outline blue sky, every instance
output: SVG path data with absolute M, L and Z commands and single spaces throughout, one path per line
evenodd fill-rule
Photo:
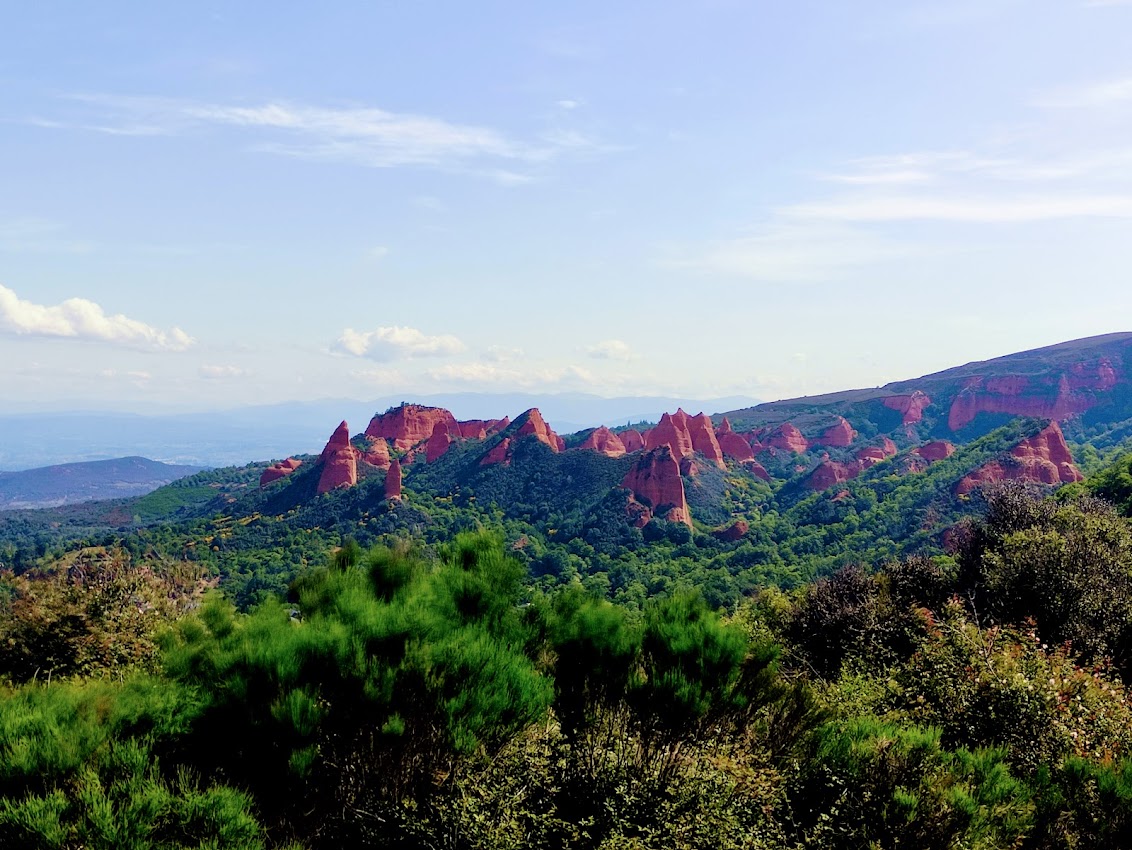
M 213 408 L 305 398 L 519 391 L 776 398 L 884 383 L 991 356 L 1132 326 L 1132 3 L 1115 0 L 801 3 L 338 3 L 314 13 L 307 4 L 4 4 L 0 9 L 0 405 L 6 407 Z

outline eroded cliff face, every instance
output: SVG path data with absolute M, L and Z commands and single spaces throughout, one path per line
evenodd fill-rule
M 917 390 L 909 394 L 892 395 L 884 398 L 882 403 L 890 409 L 898 411 L 902 416 L 902 424 L 909 425 L 919 423 L 923 417 L 923 410 L 931 404 L 931 399 L 924 392 Z
M 762 440 L 763 449 L 774 449 L 802 454 L 809 450 L 809 443 L 798 428 L 791 423 L 787 422 L 777 427 L 766 439 Z
M 602 426 L 593 430 L 583 442 L 576 449 L 594 451 L 609 457 L 620 457 L 626 454 L 626 448 L 622 440 L 607 427 Z
M 646 451 L 652 451 L 662 446 L 668 446 L 673 457 L 679 459 L 690 455 L 694 452 L 691 436 L 688 427 L 688 418 L 681 408 L 674 414 L 664 413 L 657 425 L 644 434 Z
M 844 448 L 852 445 L 857 436 L 857 432 L 844 417 L 838 416 L 837 423 L 825 430 L 814 443 L 832 448 Z
M 666 443 L 648 451 L 636 461 L 622 481 L 622 487 L 630 491 L 631 503 L 645 510 L 629 508 L 636 525 L 644 525 L 660 512 L 668 521 L 685 523 L 690 526 L 691 522 L 678 460 L 674 457 L 670 447 Z
M 334 432 L 320 456 L 319 462 L 322 466 L 317 492 L 321 495 L 335 489 L 355 486 L 357 482 L 357 450 L 351 445 L 348 425 L 344 420 Z
M 755 452 L 747 438 L 735 432 L 729 420 L 725 417 L 716 432 L 717 441 L 724 456 L 742 463 L 754 460 Z
M 1033 375 L 1007 375 L 971 378 L 953 400 L 948 415 L 948 426 L 955 432 L 975 419 L 979 413 L 1001 413 L 1060 421 L 1085 412 L 1100 400 L 1100 395 L 1112 389 L 1120 379 L 1120 374 L 1112 361 L 1107 358 L 1074 363 L 1062 372 Z
M 426 446 L 426 463 L 433 463 L 446 453 L 454 441 L 450 434 L 448 422 L 440 421 L 435 424 Z M 459 424 L 456 430 L 459 434 Z
M 1076 467 L 1059 425 L 1054 421 L 1037 434 L 1022 441 L 1012 449 L 1008 457 L 994 460 L 964 477 L 957 485 L 955 491 L 957 495 L 966 495 L 977 487 L 995 482 L 1011 480 L 1050 485 L 1066 484 L 1083 480 L 1083 476 Z
M 516 421 L 519 426 L 515 437 L 533 436 L 556 453 L 562 450 L 564 444 L 560 437 L 553 431 L 543 418 L 538 408 L 532 408 L 522 414 Z
M 384 413 L 374 416 L 366 430 L 365 435 L 371 437 L 379 437 L 390 441 L 395 450 L 405 451 L 430 438 L 437 423 L 444 423 L 448 428 L 449 433 L 460 434 L 460 428 L 454 416 L 448 410 L 412 404 L 406 404 Z
M 289 475 L 302 465 L 302 461 L 292 458 L 288 458 L 283 461 L 271 465 L 261 474 L 260 483 L 260 487 L 263 488 L 273 482 L 281 479 Z

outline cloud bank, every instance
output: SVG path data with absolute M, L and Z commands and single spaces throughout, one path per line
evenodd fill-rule
M 84 298 L 70 298 L 57 305 L 43 305 L 22 299 L 12 290 L 0 285 L 0 332 L 21 336 L 49 337 L 96 341 L 155 351 L 182 351 L 194 344 L 194 339 L 177 327 L 164 331 L 121 314 L 107 315 L 100 305 Z
M 360 332 L 348 327 L 343 331 L 333 348 L 339 352 L 380 361 L 453 355 L 464 351 L 466 347 L 462 341 L 451 335 L 430 336 L 415 328 L 400 326 L 387 326 L 370 331 Z

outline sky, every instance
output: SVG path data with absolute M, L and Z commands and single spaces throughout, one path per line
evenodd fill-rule
M 887 383 L 977 360 L 1132 326 L 1132 0 L 995 0 L 812 2 L 572 2 L 260 3 L 18 3 L 0 0 L 0 409 L 202 410 L 294 400 L 476 391 L 779 398 Z

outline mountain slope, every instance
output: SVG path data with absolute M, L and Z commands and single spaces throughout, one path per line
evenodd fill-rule
M 0 510 L 54 507 L 66 504 L 144 495 L 175 480 L 200 471 L 200 467 L 167 464 L 140 457 L 126 457 L 117 459 L 65 464 L 15 472 L 0 472 Z

